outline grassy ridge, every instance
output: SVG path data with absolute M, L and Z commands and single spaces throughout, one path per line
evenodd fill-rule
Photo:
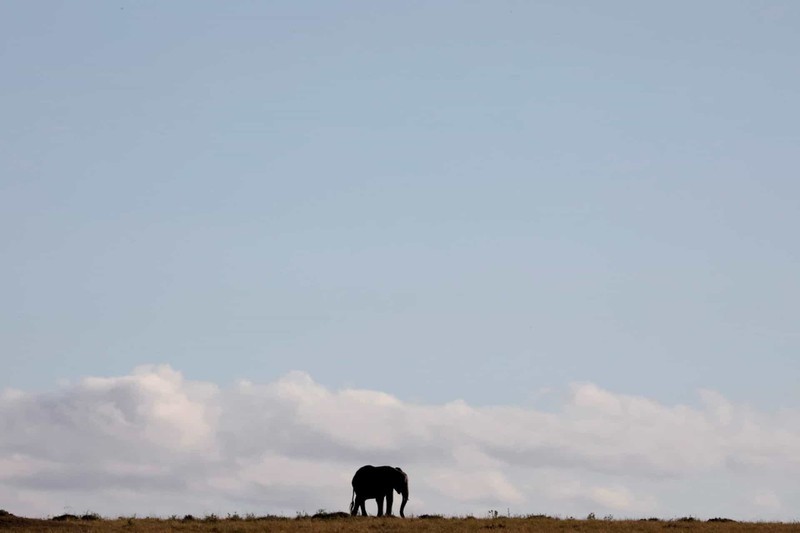
M 354 518 L 334 515 L 292 518 L 272 517 L 242 519 L 238 517 L 219 519 L 213 517 L 198 520 L 138 518 L 100 519 L 96 516 L 74 517 L 69 516 L 46 520 L 25 518 L 0 514 L 0 529 L 15 533 L 38 532 L 67 533 L 276 533 L 296 533 L 359 532 L 364 533 L 387 532 L 426 532 L 433 533 L 482 532 L 495 529 L 499 533 L 530 531 L 545 533 L 800 533 L 800 523 L 763 523 L 720 521 L 674 520 L 670 521 L 650 520 L 641 521 L 556 519 L 544 517 L 480 518 L 412 518 L 408 519 L 365 517 Z

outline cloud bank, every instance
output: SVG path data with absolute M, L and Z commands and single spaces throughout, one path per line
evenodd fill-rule
M 0 508 L 31 516 L 92 511 L 108 516 L 249 513 L 262 514 L 346 510 L 350 502 L 352 473 L 363 464 L 401 465 L 409 474 L 412 494 L 406 514 L 438 513 L 484 515 L 491 509 L 518 514 L 538 513 L 582 517 L 590 513 L 620 517 L 725 516 L 738 519 L 797 520 L 800 492 L 794 481 L 800 476 L 800 411 L 762 412 L 730 402 L 714 391 L 699 391 L 699 406 L 670 406 L 645 398 L 616 394 L 589 383 L 573 384 L 555 412 L 515 406 L 473 407 L 459 400 L 439 405 L 412 404 L 375 390 L 329 390 L 299 371 L 270 384 L 243 381 L 229 388 L 188 380 L 170 366 L 146 366 L 122 377 L 89 377 L 53 392 L 35 394 L 6 389 L 0 397 Z M 374 502 L 368 502 L 368 512 L 375 513 Z

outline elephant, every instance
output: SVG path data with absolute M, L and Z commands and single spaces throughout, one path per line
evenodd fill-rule
M 403 496 L 400 508 L 400 516 L 404 518 L 404 509 L 409 497 L 408 475 L 398 467 L 366 465 L 358 469 L 352 480 L 353 494 L 350 507 L 351 516 L 357 515 L 360 507 L 363 516 L 368 516 L 365 507 L 365 499 L 375 499 L 378 507 L 377 516 L 383 516 L 383 503 L 385 498 L 387 503 L 386 514 L 392 517 L 393 491 L 396 491 Z

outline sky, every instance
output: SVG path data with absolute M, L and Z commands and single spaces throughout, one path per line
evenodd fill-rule
M 412 484 L 407 513 L 484 514 L 491 510 L 564 516 L 679 517 L 798 520 L 800 489 L 790 481 L 800 475 L 800 276 L 798 151 L 800 4 L 792 1 L 609 2 L 491 1 L 388 2 L 10 1 L 0 3 L 0 500 L 9 512 L 40 516 L 89 511 L 109 515 L 250 512 L 257 514 L 347 510 L 351 475 L 362 464 L 402 465 Z

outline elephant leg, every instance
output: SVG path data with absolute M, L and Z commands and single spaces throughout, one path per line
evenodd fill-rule
M 356 495 L 355 499 L 352 505 L 351 512 L 351 516 L 357 516 L 360 507 L 363 511 L 364 505 L 364 499 Z
M 378 512 L 377 516 L 381 517 L 382 515 L 383 517 L 383 505 L 384 497 L 379 495 L 376 499 L 377 504 L 378 508 Z
M 360 507 L 362 515 L 363 516 L 368 516 L 365 505 L 365 499 L 361 499 L 360 502 Z
M 386 497 L 386 515 L 388 516 L 392 516 L 393 496 L 393 491 L 390 490 Z

